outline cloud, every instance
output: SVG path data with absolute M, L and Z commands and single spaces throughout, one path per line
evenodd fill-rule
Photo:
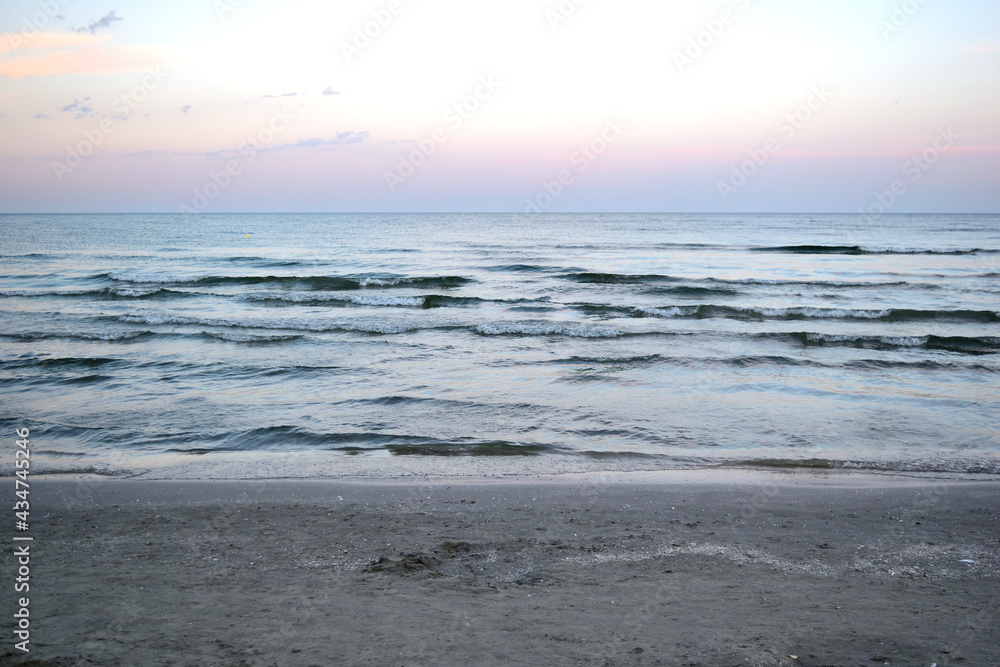
M 111 10 L 107 15 L 85 27 L 77 28 L 74 32 L 81 33 L 87 33 L 94 34 L 98 29 L 105 28 L 109 28 L 113 22 L 122 20 L 122 18 L 117 16 L 115 10 Z
M 332 84 L 323 90 L 322 95 L 326 96 L 339 95 L 339 91 L 334 90 Z
M 77 120 L 90 116 L 96 115 L 93 109 L 84 103 L 92 99 L 86 96 L 83 100 L 75 99 L 73 103 L 66 105 L 60 109 L 61 112 L 70 113 L 74 113 Z
M 37 119 L 42 120 L 51 119 L 51 117 L 45 114 L 39 113 L 32 117 L 33 119 Z
M 109 40 L 110 35 L 102 35 L 80 34 L 71 32 L 67 33 L 40 33 L 29 35 L 10 33 L 0 34 L 0 54 L 25 49 L 51 49 L 63 47 L 74 47 L 90 45 Z
M 344 131 L 335 134 L 332 138 L 326 139 L 317 137 L 302 139 L 293 143 L 287 143 L 275 146 L 258 146 L 256 150 L 257 154 L 294 149 L 322 149 L 327 150 L 333 146 L 363 143 L 371 134 L 367 131 Z M 207 157 L 216 160 L 225 160 L 245 158 L 248 151 L 247 147 L 235 150 L 229 149 L 205 152 L 192 152 L 170 151 L 149 149 L 125 154 L 125 157 L 150 157 L 163 155 Z
M 336 134 L 332 139 L 312 138 L 303 139 L 293 144 L 284 144 L 275 148 L 270 150 L 278 150 L 288 148 L 328 148 L 332 146 L 361 143 L 369 138 L 369 132 L 365 131 L 361 132 L 345 131 Z
M 285 93 L 276 95 L 268 94 L 261 96 L 264 98 L 294 97 L 300 94 L 296 92 L 289 92 Z
M 192 105 L 183 105 L 180 109 L 182 113 L 187 114 L 188 112 L 192 107 Z
M 332 138 L 328 139 L 317 137 L 305 138 L 293 143 L 287 143 L 274 146 L 262 146 L 257 148 L 258 154 L 293 149 L 319 149 L 328 150 L 334 146 L 362 143 L 369 138 L 370 132 L 343 131 L 335 134 Z M 246 151 L 223 150 L 205 154 L 214 159 L 229 159 L 244 155 Z
M 34 76 L 49 76 L 71 74 L 99 75 L 126 72 L 142 71 L 150 66 L 161 65 L 166 57 L 162 50 L 144 46 L 111 47 L 103 44 L 94 44 L 77 48 L 58 48 L 42 55 L 29 55 L 19 56 L 0 61 L 0 77 L 8 77 L 16 79 Z

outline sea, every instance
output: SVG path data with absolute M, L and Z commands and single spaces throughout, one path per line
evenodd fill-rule
M 422 457 L 444 469 L 463 456 L 535 461 L 536 470 L 557 459 L 664 469 L 740 466 L 827 468 L 903 473 L 1000 475 L 1000 216 L 989 215 L 629 214 L 203 214 L 0 215 L 0 432 L 29 427 L 37 472 L 128 474 L 132 458 L 197 466 L 198 457 L 266 457 L 308 451 L 330 476 L 357 457 L 381 457 L 385 466 Z

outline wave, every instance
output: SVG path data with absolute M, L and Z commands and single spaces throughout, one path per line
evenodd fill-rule
M 613 329 L 594 329 L 563 325 L 540 323 L 494 323 L 476 325 L 471 328 L 473 332 L 488 336 L 562 336 L 580 338 L 616 338 L 622 336 L 623 332 Z
M 101 293 L 105 290 L 0 290 L 0 297 L 18 297 L 22 298 L 45 297 L 59 296 L 70 297 L 75 297 Z
M 628 332 L 611 328 L 595 328 L 570 324 L 532 321 L 484 323 L 470 326 L 456 324 L 435 326 L 423 326 L 413 323 L 374 321 L 328 322 L 298 318 L 271 320 L 242 319 L 234 320 L 155 314 L 117 315 L 116 320 L 124 323 L 154 325 L 191 325 L 233 328 L 327 332 L 349 332 L 379 334 L 397 334 L 423 330 L 469 330 L 477 334 L 491 336 L 561 336 L 585 338 L 616 338 L 626 336 L 675 335 L 674 332 Z M 908 336 L 836 335 L 805 333 L 778 334 L 767 333 L 754 336 L 794 337 L 795 342 L 806 345 L 841 344 L 847 343 L 861 347 L 914 347 L 985 354 L 1000 351 L 1000 337 L 924 336 Z M 100 334 L 102 340 L 122 339 L 153 333 L 146 330 Z M 673 307 L 678 311 L 704 308 L 701 306 Z M 802 320 L 809 317 L 793 315 L 785 319 Z M 682 316 L 663 310 L 663 317 Z M 840 317 L 826 313 L 818 317 Z M 989 313 L 994 318 L 998 317 L 996 313 Z M 871 320 L 870 316 L 858 316 Z
M 399 455 L 470 456 L 525 456 L 557 451 L 556 447 L 549 445 L 463 438 L 444 440 L 420 436 L 374 432 L 317 432 L 294 426 L 274 426 L 252 429 L 244 432 L 219 434 L 208 436 L 197 442 L 198 446 L 189 448 L 174 447 L 166 451 L 176 453 L 200 455 L 220 452 L 238 452 L 268 450 L 316 450 L 337 451 L 354 454 L 380 450 Z
M 287 268 L 320 264 L 320 260 L 285 260 L 256 256 L 227 256 L 219 260 L 231 263 L 250 264 L 256 265 L 260 267 L 281 268 Z
M 202 335 L 213 339 L 230 342 L 252 343 L 263 344 L 270 343 L 287 342 L 301 339 L 303 336 L 298 334 L 280 335 L 259 335 L 242 333 L 216 332 L 203 331 Z
M 645 293 L 675 294 L 685 296 L 693 296 L 713 294 L 735 295 L 739 294 L 738 288 L 744 286 L 796 286 L 828 289 L 906 287 L 920 289 L 939 289 L 940 285 L 929 283 L 911 283 L 904 281 L 884 281 L 880 282 L 805 280 L 750 278 L 687 278 L 658 274 L 582 273 L 561 274 L 560 278 L 586 284 L 629 285 L 638 285 L 652 283 L 686 283 L 671 287 L 657 287 L 649 289 Z M 727 286 L 725 287 L 704 287 L 705 284 Z
M 474 282 L 472 279 L 459 276 L 388 277 L 292 276 L 199 276 L 144 273 L 107 273 L 98 275 L 94 278 L 136 284 L 180 284 L 202 286 L 243 285 L 296 285 L 315 290 L 347 291 L 368 288 L 455 288 Z
M 940 248 L 936 249 L 917 249 L 882 247 L 869 247 L 857 245 L 789 245 L 785 246 L 763 247 L 753 247 L 749 249 L 756 252 L 803 254 L 829 254 L 852 255 L 889 255 L 893 254 L 908 255 L 963 255 L 1000 253 L 1000 249 L 969 248 L 965 249 Z
M 108 381 L 114 379 L 113 376 L 98 374 L 89 374 L 91 375 L 69 377 L 58 380 L 57 384 L 70 385 L 88 385 Z
M 0 338 L 26 342 L 53 339 L 69 339 L 89 341 L 102 341 L 106 342 L 129 341 L 148 336 L 156 335 L 153 331 L 143 330 L 125 330 L 123 331 L 95 332 L 37 332 L 15 333 L 0 333 Z
M 291 330 L 334 333 L 339 332 L 349 333 L 390 334 L 399 334 L 431 328 L 449 328 L 447 327 L 423 327 L 418 325 L 389 322 L 365 321 L 347 323 L 327 322 L 297 318 L 270 320 L 243 319 L 235 320 L 219 319 L 160 314 L 119 315 L 113 319 L 125 323 L 154 325 L 191 325 L 215 327 L 276 330 Z
M 112 299 L 136 299 L 186 297 L 197 293 L 191 292 L 184 292 L 163 288 L 138 288 L 113 287 L 90 290 L 0 290 L 0 297 L 16 297 L 27 298 L 56 297 L 75 298 L 82 297 Z
M 503 265 L 498 265 L 483 267 L 488 271 L 518 273 L 543 273 L 552 271 L 554 268 L 539 265 L 521 264 L 507 264 Z
M 1000 312 L 971 310 L 866 309 L 802 307 L 778 308 L 709 305 L 683 306 L 633 307 L 629 312 L 634 317 L 648 317 L 668 319 L 681 318 L 708 319 L 708 318 L 805 320 L 814 319 L 877 320 L 887 322 L 941 321 L 954 322 L 995 323 L 1000 322 Z M 591 307 L 583 304 L 582 308 Z
M 355 305 L 401 306 L 420 307 L 424 300 L 420 297 L 401 297 L 330 294 L 305 293 L 281 293 L 247 294 L 243 298 L 254 303 L 317 306 L 327 306 L 331 307 Z
M 731 288 L 717 287 L 678 286 L 674 287 L 669 287 L 651 288 L 642 293 L 649 295 L 666 295 L 695 298 L 717 296 L 738 296 L 741 292 Z
M 683 279 L 665 275 L 651 274 L 637 275 L 610 273 L 579 272 L 581 273 L 570 273 L 561 275 L 562 278 L 585 284 L 639 284 L 653 282 L 678 282 Z
M 153 335 L 153 331 L 143 330 L 126 330 L 124 331 L 102 332 L 90 333 L 68 334 L 71 337 L 87 340 L 103 341 L 108 342 L 133 340 L 147 336 Z
M 18 369 L 25 368 L 66 370 L 81 368 L 90 369 L 118 363 L 119 359 L 99 357 L 53 357 L 45 358 L 33 356 L 28 356 L 0 362 L 0 368 L 9 369 Z
M 184 292 L 163 288 L 142 289 L 140 288 L 109 288 L 103 291 L 104 295 L 113 298 L 142 299 L 155 297 L 159 298 L 168 297 L 184 297 L 193 293 L 188 292 Z
M 695 369 L 707 366 L 724 366 L 740 368 L 769 367 L 775 366 L 832 369 L 836 370 L 877 371 L 895 369 L 938 371 L 967 371 L 991 373 L 1000 373 L 1000 367 L 978 364 L 958 363 L 928 360 L 912 361 L 877 359 L 865 359 L 834 363 L 824 362 L 813 359 L 792 357 L 780 355 L 743 355 L 728 357 L 680 357 L 651 354 L 628 356 L 600 356 L 596 357 L 576 356 L 553 360 L 547 363 L 559 365 L 600 365 L 621 366 L 634 364 L 638 365 L 651 363 L 666 364 Z
M 746 467 L 784 469 L 834 469 L 897 473 L 947 473 L 1000 475 L 1000 462 L 994 460 L 972 459 L 935 459 L 931 458 L 893 461 L 861 460 L 856 461 L 827 459 L 754 459 L 734 462 L 730 464 L 739 467 Z
M 762 279 L 758 278 L 734 279 L 706 278 L 706 282 L 734 285 L 785 286 L 814 287 L 826 289 L 847 288 L 872 288 L 903 287 L 923 289 L 940 289 L 940 285 L 929 283 L 911 283 L 904 281 L 869 282 L 847 281 L 818 281 L 779 279 Z
M 985 336 L 973 337 L 951 336 L 947 337 L 931 335 L 918 336 L 837 335 L 806 332 L 795 332 L 786 334 L 772 333 L 754 335 L 759 338 L 774 338 L 785 339 L 803 346 L 842 346 L 878 350 L 921 349 L 954 352 L 966 354 L 983 355 L 1000 353 L 1000 337 Z
M 473 297 L 456 297 L 445 295 L 403 296 L 365 295 L 318 295 L 306 293 L 296 294 L 248 294 L 247 299 L 255 302 L 321 306 L 342 306 L 353 305 L 383 307 L 404 307 L 430 309 L 436 308 L 469 306 L 485 303 L 489 300 Z
M 557 360 L 551 363 L 569 363 L 576 364 L 580 363 L 593 364 L 612 364 L 617 365 L 635 363 L 645 363 L 661 359 L 661 354 L 655 354 L 639 355 L 586 357 L 584 356 L 574 356 L 561 360 Z

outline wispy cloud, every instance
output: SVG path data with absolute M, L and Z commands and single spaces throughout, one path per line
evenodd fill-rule
M 183 105 L 180 109 L 182 113 L 187 114 L 188 112 L 192 107 L 192 105 Z
M 367 131 L 344 131 L 335 134 L 332 138 L 325 139 L 318 137 L 302 139 L 296 142 L 292 142 L 270 147 L 258 147 L 256 150 L 257 154 L 295 149 L 319 149 L 328 150 L 335 146 L 364 143 L 371 134 Z M 234 150 L 229 149 L 205 152 L 188 152 L 157 150 L 150 149 L 125 154 L 125 157 L 150 157 L 163 155 L 182 156 L 194 156 L 205 157 L 218 160 L 225 160 L 243 157 L 247 152 L 247 148 Z
M 333 89 L 332 84 L 323 90 L 322 95 L 327 96 L 340 95 L 339 91 Z
M 91 97 L 85 97 L 83 100 L 75 99 L 73 103 L 66 105 L 60 109 L 61 112 L 68 113 L 74 113 L 75 119 L 79 120 L 88 117 L 92 117 L 97 115 L 92 108 L 85 103 L 90 101 Z
M 371 134 L 367 131 L 344 131 L 335 134 L 332 138 L 326 139 L 318 137 L 305 138 L 293 143 L 288 143 L 256 149 L 258 153 L 278 152 L 293 149 L 317 149 L 328 150 L 335 146 L 363 143 Z M 205 154 L 209 157 L 216 159 L 227 159 L 241 155 L 243 151 L 224 150 Z
M 141 71 L 150 66 L 162 63 L 165 58 L 162 50 L 145 46 L 136 46 L 114 47 L 100 44 L 84 46 L 80 48 L 58 48 L 42 55 L 28 55 L 16 57 L 0 62 L 0 77 L 20 78 L 35 76 L 49 76 L 69 74 L 79 74 L 98 75 L 137 71 Z
M 94 34 L 98 29 L 105 28 L 109 28 L 113 22 L 122 20 L 122 18 L 116 15 L 116 11 L 112 10 L 108 14 L 87 26 L 75 29 L 75 32 L 80 33 L 87 33 Z
M 369 138 L 369 132 L 365 131 L 361 132 L 347 131 L 338 133 L 332 139 L 312 138 L 303 139 L 293 144 L 285 144 L 274 148 L 274 150 L 289 148 L 326 148 L 338 145 L 361 143 Z
M 39 113 L 32 117 L 33 119 L 44 120 L 51 119 L 51 117 L 45 114 L 41 113 Z
M 269 98 L 292 97 L 300 95 L 296 92 L 287 92 L 289 93 L 278 94 L 276 95 L 272 94 L 268 94 L 261 96 L 264 98 Z
M 110 35 L 102 35 L 80 34 L 72 32 L 58 33 L 46 33 L 40 32 L 31 37 L 30 40 L 25 40 L 22 36 L 11 33 L 0 34 L 0 54 L 20 50 L 51 49 L 65 47 L 75 47 L 93 44 L 108 40 Z

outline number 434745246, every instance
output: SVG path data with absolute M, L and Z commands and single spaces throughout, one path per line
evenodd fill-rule
M 23 428 L 16 431 L 18 438 L 15 442 L 18 447 L 15 453 L 16 479 L 16 496 L 20 499 L 15 505 L 15 510 L 22 510 L 26 516 L 29 509 L 28 499 L 29 489 L 28 478 L 30 466 L 29 429 Z M 17 517 L 26 521 L 27 517 Z

